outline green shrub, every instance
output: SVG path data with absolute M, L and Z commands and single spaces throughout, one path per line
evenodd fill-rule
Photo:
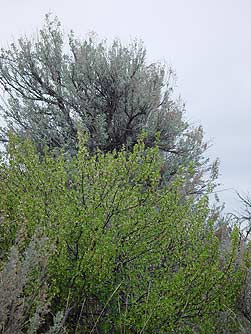
M 47 289 L 52 315 L 64 310 L 67 333 L 216 333 L 219 316 L 224 311 L 233 309 L 242 279 L 242 271 L 235 263 L 238 241 L 238 231 L 233 232 L 231 246 L 224 255 L 220 254 L 219 243 L 213 232 L 213 222 L 209 217 L 208 201 L 206 196 L 195 202 L 194 197 L 183 199 L 182 194 L 182 186 L 188 170 L 181 169 L 180 174 L 173 183 L 163 189 L 160 185 L 162 161 L 157 147 L 144 148 L 144 137 L 135 146 L 132 153 L 123 149 L 119 152 L 89 154 L 82 138 L 79 139 L 78 155 L 70 160 L 66 159 L 63 152 L 59 155 L 44 151 L 43 156 L 37 154 L 33 145 L 28 141 L 22 142 L 12 137 L 5 154 L 2 158 L 0 188 L 0 209 L 4 219 L 0 226 L 2 265 L 6 262 L 9 251 L 15 242 L 18 231 L 23 231 L 23 239 L 19 246 L 21 251 L 28 245 L 37 228 L 52 246 L 47 265 Z

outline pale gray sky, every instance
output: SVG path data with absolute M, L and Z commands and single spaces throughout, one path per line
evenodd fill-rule
M 207 139 L 212 139 L 213 145 L 209 152 L 210 157 L 219 157 L 221 162 L 221 174 L 219 180 L 222 184 L 221 189 L 230 188 L 245 192 L 251 191 L 251 133 L 250 129 L 251 113 L 250 83 L 251 71 L 251 0 L 129 0 L 125 1 L 113 0 L 45 0 L 41 1 L 29 0 L 0 0 L 1 7 L 0 16 L 0 45 L 5 45 L 24 33 L 31 34 L 43 24 L 44 15 L 50 11 L 58 16 L 66 30 L 73 29 L 79 36 L 83 36 L 90 31 L 95 31 L 102 37 L 112 38 L 119 37 L 124 41 L 137 37 L 143 39 L 147 48 L 150 60 L 164 60 L 174 68 L 178 76 L 177 91 L 186 103 L 187 117 L 190 121 L 196 124 L 202 124 L 205 130 Z M 222 198 L 227 201 L 229 210 L 238 207 L 232 190 L 220 193 Z

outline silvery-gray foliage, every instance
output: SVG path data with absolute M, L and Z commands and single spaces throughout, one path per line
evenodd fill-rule
M 172 84 L 174 77 L 173 71 L 158 63 L 147 64 L 145 47 L 137 41 L 125 46 L 117 39 L 110 46 L 104 41 L 98 42 L 91 37 L 83 41 L 77 40 L 72 32 L 66 42 L 59 21 L 47 15 L 45 25 L 35 38 L 21 38 L 7 49 L 2 49 L 0 55 L 0 84 L 4 91 L 5 104 L 2 104 L 1 109 L 7 125 L 1 130 L 2 142 L 6 140 L 8 131 L 12 131 L 21 135 L 31 137 L 38 146 L 65 147 L 71 155 L 76 151 L 78 129 L 86 131 L 89 137 L 88 146 L 91 152 L 98 148 L 104 151 L 119 149 L 124 145 L 130 148 L 136 143 L 138 136 L 144 129 L 147 134 L 146 143 L 149 147 L 154 144 L 156 133 L 160 134 L 160 147 L 166 158 L 165 172 L 169 177 L 177 172 L 178 166 L 192 162 L 196 165 L 197 172 L 191 180 L 192 189 L 195 183 L 203 187 L 202 174 L 210 169 L 202 155 L 207 147 L 203 140 L 203 128 L 192 128 L 184 119 L 184 105 L 172 96 Z
M 45 279 L 48 259 L 48 254 L 47 239 L 42 237 L 34 236 L 22 254 L 19 249 L 22 242 L 22 235 L 17 237 L 16 244 L 10 249 L 7 262 L 1 262 L 0 279 L 0 332 L 4 334 L 21 334 L 26 333 L 31 334 L 38 333 L 38 329 L 43 325 L 45 318 L 49 311 L 49 302 L 47 298 L 47 283 Z

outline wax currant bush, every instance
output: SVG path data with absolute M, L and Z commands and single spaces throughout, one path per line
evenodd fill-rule
M 141 138 L 131 151 L 122 147 L 121 151 L 90 153 L 84 138 L 79 136 L 76 156 L 70 160 L 63 150 L 60 155 L 46 148 L 40 155 L 32 142 L 11 136 L 6 152 L 2 156 L 0 171 L 0 208 L 3 221 L 0 226 L 2 263 L 6 263 L 10 251 L 16 242 L 18 232 L 23 230 L 21 248 L 27 247 L 38 229 L 51 248 L 46 267 L 47 293 L 52 314 L 65 314 L 63 321 L 68 333 L 116 333 L 120 332 L 135 333 L 215 333 L 219 325 L 219 316 L 225 311 L 234 310 L 235 302 L 243 277 L 243 267 L 236 262 L 238 250 L 238 230 L 233 232 L 230 245 L 223 257 L 213 227 L 214 223 L 209 213 L 208 200 L 206 195 L 195 201 L 193 196 L 187 197 L 185 202 L 182 196 L 183 183 L 189 171 L 183 168 L 172 183 L 164 187 L 159 187 L 163 158 L 157 144 L 149 149 L 144 143 L 145 135 Z

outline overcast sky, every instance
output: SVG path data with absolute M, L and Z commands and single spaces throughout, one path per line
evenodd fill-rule
M 29 0 L 0 0 L 0 44 L 4 46 L 22 34 L 30 34 L 41 27 L 46 13 L 51 12 L 59 17 L 66 31 L 73 29 L 80 37 L 91 31 L 95 31 L 102 37 L 112 38 L 119 37 L 125 42 L 135 37 L 143 39 L 148 52 L 149 61 L 161 60 L 171 65 L 176 72 L 178 77 L 176 93 L 181 95 L 186 104 L 186 118 L 196 125 L 203 124 L 207 140 L 212 140 L 213 145 L 208 153 L 212 158 L 219 157 L 221 162 L 219 182 L 223 183 L 219 189 L 231 189 L 220 193 L 221 198 L 227 202 L 227 208 L 231 210 L 238 207 L 233 190 L 244 192 L 251 192 L 251 133 L 250 129 L 251 113 L 250 85 L 251 73 L 251 0 L 125 0 L 43 0 L 39 1 Z

